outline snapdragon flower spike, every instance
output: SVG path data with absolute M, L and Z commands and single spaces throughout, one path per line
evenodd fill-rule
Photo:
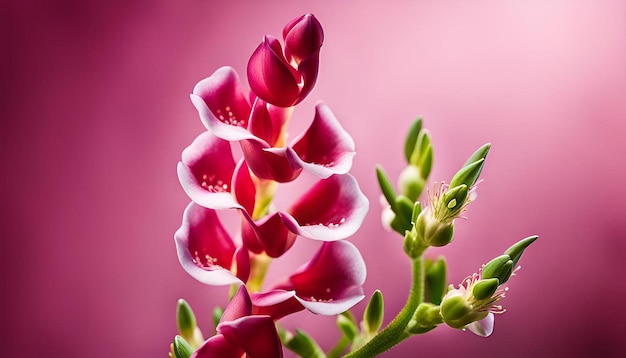
M 357 248 L 352 244 L 346 241 L 338 241 L 334 242 L 325 242 L 311 260 L 283 281 L 273 285 L 271 289 L 263 293 L 251 295 L 255 313 L 270 315 L 276 319 L 305 308 L 314 314 L 329 315 L 336 315 L 349 309 L 365 297 L 362 289 L 366 276 L 366 269 L 364 261 Z
M 241 208 L 240 204 L 236 202 L 231 194 L 233 169 L 236 169 L 229 142 L 221 139 L 208 132 L 202 132 L 192 143 L 189 147 L 185 148 L 182 154 L 182 160 L 178 165 L 177 170 L 180 183 L 187 195 L 195 202 L 205 207 L 218 210 L 220 209 Z
M 182 224 L 175 234 L 175 240 L 179 261 L 184 270 L 194 278 L 204 284 L 215 285 L 241 284 L 248 279 L 250 271 L 249 252 L 243 247 L 237 247 L 222 225 L 215 211 L 191 202 L 184 211 Z
M 252 305 L 245 287 L 241 286 L 225 310 L 217 326 L 217 334 L 206 341 L 190 358 L 211 358 L 234 357 L 239 358 L 243 356 L 250 357 L 283 357 L 282 347 L 272 317 L 265 315 L 252 315 Z
M 312 90 L 316 82 L 319 70 L 319 55 L 323 40 L 323 31 L 321 25 L 313 15 L 307 14 L 289 22 L 282 31 L 285 41 L 285 52 L 278 39 L 270 35 L 266 35 L 261 43 L 250 57 L 247 69 L 248 81 L 253 92 L 259 97 L 271 104 L 282 107 L 291 107 L 302 101 Z

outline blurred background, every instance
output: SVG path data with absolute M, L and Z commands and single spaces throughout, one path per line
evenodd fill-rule
M 450 282 L 456 284 L 517 240 L 536 233 L 540 238 L 521 259 L 522 270 L 510 281 L 505 314 L 496 317 L 494 334 L 486 339 L 445 327 L 409 340 L 388 353 L 386 357 L 466 355 L 579 357 L 592 356 L 615 357 L 626 355 L 624 295 L 625 213 L 626 91 L 626 3 L 622 1 L 340 1 L 119 1 L 3 1 L 0 22 L 3 44 L 1 113 L 2 207 L 1 224 L 2 314 L 0 339 L 5 357 L 164 357 L 175 333 L 175 301 L 182 296 L 193 306 L 206 336 L 211 335 L 210 313 L 214 305 L 226 305 L 227 289 L 204 286 L 187 275 L 177 261 L 173 237 L 188 201 L 177 180 L 175 168 L 182 150 L 204 129 L 188 96 L 196 82 L 228 64 L 244 77 L 247 60 L 265 34 L 280 36 L 285 22 L 310 11 L 321 21 L 326 34 L 317 88 L 296 110 L 289 129 L 292 138 L 311 122 L 317 100 L 325 101 L 356 141 L 357 153 L 352 171 L 370 201 L 370 211 L 360 231 L 349 240 L 360 248 L 368 266 L 367 294 L 378 288 L 384 292 L 388 322 L 408 296 L 410 267 L 402 252 L 400 236 L 381 229 L 379 195 L 373 168 L 379 162 L 394 179 L 403 167 L 403 141 L 408 124 L 420 114 L 431 132 L 436 152 L 432 180 L 448 180 L 473 151 L 485 142 L 493 143 L 475 202 L 457 225 L 454 244 L 431 253 L 448 257 Z M 333 319 L 302 312 L 283 320 L 286 328 L 300 327 L 314 335 L 327 350 L 339 336 Z M 271 266 L 270 279 L 286 275 L 310 258 L 317 244 L 300 238 L 291 252 Z M 296 184 L 278 192 L 277 204 L 285 205 L 307 186 Z M 358 315 L 364 308 L 363 302 L 353 309 Z

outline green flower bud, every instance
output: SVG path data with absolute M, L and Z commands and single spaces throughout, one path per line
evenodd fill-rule
M 178 358 L 189 358 L 194 351 L 194 350 L 185 340 L 185 339 L 178 335 L 176 335 L 174 339 L 173 345 L 172 349 L 175 357 Z
M 425 271 L 426 287 L 431 302 L 438 305 L 440 303 L 446 292 L 447 285 L 446 276 L 446 262 L 444 256 L 439 256 L 435 262 L 428 260 L 426 263 Z
M 380 165 L 376 165 L 376 171 L 377 177 L 381 191 L 389 204 L 395 213 L 395 206 L 396 194 L 392 184 L 384 170 Z
M 404 151 L 406 161 L 410 163 L 411 161 L 411 157 L 414 151 L 417 144 L 417 140 L 422 128 L 423 123 L 422 118 L 418 118 L 410 125 L 405 142 L 405 146 Z
M 474 297 L 478 300 L 483 300 L 491 298 L 494 294 L 498 288 L 500 284 L 498 278 L 489 278 L 487 279 L 483 279 L 475 283 L 472 289 L 472 293 Z
M 326 357 L 324 352 L 314 339 L 307 334 L 303 331 L 297 329 L 295 334 L 288 338 L 284 344 L 287 348 L 296 353 L 300 356 L 305 357 L 313 357 L 311 358 Z
M 464 164 L 463 166 L 466 166 L 481 159 L 486 159 L 487 156 L 491 146 L 491 143 L 486 143 L 475 151 L 468 159 Z
M 189 304 L 182 298 L 178 300 L 177 305 L 176 317 L 177 327 L 180 334 L 183 338 L 189 341 L 192 341 L 194 337 L 194 332 L 197 326 L 196 318 Z
M 218 306 L 214 308 L 212 312 L 212 318 L 215 329 L 219 323 L 224 312 L 224 308 Z
M 364 312 L 363 317 L 362 325 L 364 331 L 372 335 L 376 333 L 381 326 L 383 321 L 384 313 L 384 302 L 382 294 L 380 290 L 376 290 L 373 294 Z
M 450 188 L 453 188 L 459 185 L 463 184 L 469 187 L 475 184 L 482 170 L 484 163 L 484 159 L 482 158 L 474 162 L 465 166 L 456 173 L 452 179 L 449 185 Z
M 420 173 L 420 168 L 414 165 L 407 165 L 400 174 L 398 180 L 398 185 L 400 192 L 413 201 L 417 200 L 421 194 L 425 184 L 425 182 Z
M 488 315 L 488 311 L 476 311 L 473 307 L 466 299 L 466 298 L 461 291 L 452 289 L 443 299 L 440 310 L 443 321 L 450 327 L 459 329 L 464 327 L 473 322 L 483 319 Z
M 486 264 L 482 269 L 481 277 L 484 279 L 495 278 L 499 280 L 500 284 L 504 284 L 510 277 L 513 272 L 514 264 L 509 255 L 502 255 L 493 259 Z
M 454 227 L 452 222 L 441 222 L 431 215 L 430 207 L 421 212 L 415 225 L 417 237 L 421 239 L 422 243 L 427 246 L 431 246 L 440 247 L 449 244 L 453 239 Z
M 351 342 L 356 337 L 359 331 L 353 316 L 349 311 L 347 311 L 337 316 L 337 325 L 345 337 L 347 337 Z
M 536 236 L 531 236 L 521 240 L 506 250 L 505 254 L 509 256 L 513 262 L 513 266 L 517 265 L 517 263 L 521 257 L 525 249 L 539 237 L 535 235 Z
M 466 203 L 469 193 L 468 186 L 461 184 L 444 192 L 439 202 L 439 206 L 436 210 L 437 219 L 441 221 L 449 220 L 458 216 L 462 210 L 466 207 Z

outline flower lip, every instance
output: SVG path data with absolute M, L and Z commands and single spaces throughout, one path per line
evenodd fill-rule
M 299 303 L 310 311 L 317 314 L 330 315 L 338 314 L 345 311 L 364 298 L 362 286 L 366 277 L 366 269 L 364 261 L 357 248 L 352 244 L 346 241 L 337 241 L 335 242 L 325 242 L 311 260 L 282 282 L 276 284 L 273 289 L 278 290 L 295 291 L 294 297 Z M 284 298 L 291 298 L 286 293 Z
M 235 165 L 229 143 L 213 135 L 209 132 L 203 132 L 182 152 L 182 160 L 178 165 L 177 170 L 180 183 L 184 190 L 191 199 L 201 205 L 213 209 L 242 208 L 234 199 L 230 193 L 232 186 L 231 181 Z
M 326 178 L 334 174 L 343 174 L 348 172 L 352 165 L 352 160 L 355 154 L 355 145 L 354 141 L 347 131 L 343 129 L 339 122 L 326 104 L 321 102 L 317 104 L 315 116 L 313 121 L 307 130 L 294 139 L 293 144 L 287 150 L 286 154 L 292 165 L 301 167 L 316 176 L 322 178 Z
M 290 231 L 305 237 L 325 241 L 332 241 L 347 238 L 357 231 L 364 219 L 369 207 L 369 203 L 365 195 L 361 192 L 357 182 L 349 173 L 340 175 L 334 175 L 327 179 L 319 181 L 308 191 L 285 213 L 281 212 L 281 218 Z
M 198 82 L 195 86 L 191 95 L 192 102 L 199 112 L 203 124 L 209 129 L 215 132 L 220 133 L 225 130 L 231 132 L 237 128 L 247 128 L 251 109 L 248 100 L 241 87 L 239 77 L 235 70 L 229 66 L 224 66 L 215 71 L 212 75 Z
M 184 270 L 194 278 L 203 283 L 211 285 L 219 285 L 240 284 L 244 283 L 230 270 L 235 252 L 235 246 L 232 240 L 221 224 L 214 210 L 208 209 L 191 202 L 184 211 L 182 225 L 174 235 L 179 261 Z

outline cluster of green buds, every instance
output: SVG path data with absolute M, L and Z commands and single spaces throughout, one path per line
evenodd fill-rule
M 442 320 L 450 327 L 462 329 L 466 328 L 478 335 L 489 336 L 493 330 L 494 314 L 504 313 L 505 309 L 497 303 L 504 297 L 509 287 L 503 286 L 519 267 L 517 264 L 524 250 L 537 239 L 537 236 L 530 236 L 514 244 L 501 255 L 493 259 L 483 266 L 480 272 L 466 278 L 457 289 L 451 285 L 447 293 L 442 300 L 440 310 Z
M 383 212 L 383 222 L 405 237 L 404 248 L 408 255 L 413 258 L 420 256 L 426 248 L 445 246 L 453 240 L 454 230 L 454 220 L 462 215 L 470 202 L 491 145 L 487 143 L 476 150 L 453 177 L 449 184 L 440 183 L 432 191 L 428 191 L 428 204 L 424 209 L 418 200 L 423 190 L 432 167 L 433 157 L 433 148 L 428 131 L 422 128 L 422 119 L 417 119 L 412 125 L 407 136 L 405 147 L 405 157 L 408 163 L 399 176 L 399 181 L 398 185 L 400 193 L 396 194 L 390 180 L 381 167 L 377 167 L 377 176 L 383 195 L 390 206 Z
M 473 153 L 463 166 L 454 176 L 448 185 L 441 183 L 433 192 L 429 192 L 429 204 L 419 214 L 415 223 L 414 234 L 421 245 L 438 247 L 447 245 L 452 241 L 454 232 L 454 220 L 461 216 L 471 201 L 471 195 L 484 165 L 485 160 L 490 148 L 490 144 L 485 144 Z

